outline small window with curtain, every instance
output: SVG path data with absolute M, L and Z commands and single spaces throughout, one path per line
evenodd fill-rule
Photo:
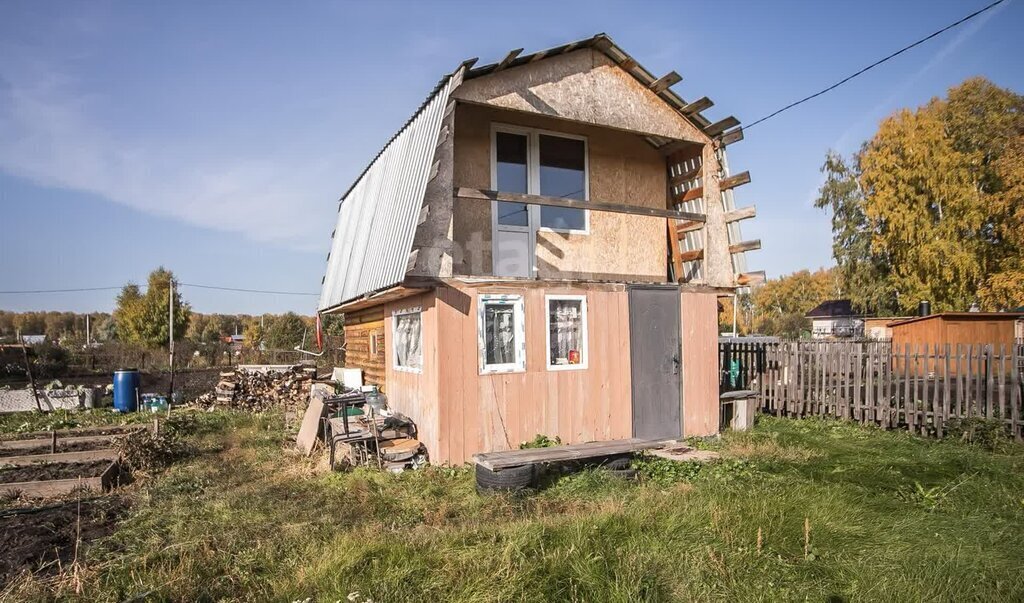
M 565 295 L 563 296 L 546 296 L 546 308 L 548 363 L 549 370 L 563 370 L 586 369 L 588 361 L 587 338 L 586 297 L 581 295 Z
M 525 327 L 523 298 L 519 295 L 480 295 L 478 302 L 478 334 L 480 373 L 517 372 L 525 370 Z
M 392 312 L 393 328 L 394 367 L 398 370 L 420 373 L 423 367 L 422 348 L 422 313 L 420 307 L 399 310 Z

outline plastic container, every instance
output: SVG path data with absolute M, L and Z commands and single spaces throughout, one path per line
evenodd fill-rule
M 150 393 L 141 395 L 142 402 L 140 407 L 140 411 L 148 411 L 152 413 L 156 413 L 166 411 L 168 407 L 168 402 L 166 397 L 158 394 Z
M 118 412 L 127 413 L 136 411 L 138 407 L 140 383 L 140 372 L 136 369 L 117 369 L 113 375 L 113 395 L 114 409 Z

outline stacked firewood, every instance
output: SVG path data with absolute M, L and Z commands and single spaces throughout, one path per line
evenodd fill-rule
M 300 410 L 305 408 L 309 401 L 311 385 L 316 376 L 316 367 L 294 366 L 285 371 L 250 371 L 239 369 L 221 372 L 219 381 L 212 392 L 205 393 L 197 399 L 197 403 L 204 406 L 216 406 L 229 407 L 253 411 L 260 411 L 276 408 L 282 408 L 286 410 Z

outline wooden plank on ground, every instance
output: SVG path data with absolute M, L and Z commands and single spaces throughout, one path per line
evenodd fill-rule
M 662 448 L 668 445 L 678 443 L 674 440 L 632 438 L 628 439 L 592 442 L 581 444 L 539 448 L 478 453 L 472 457 L 476 463 L 492 471 L 497 471 L 507 468 L 543 462 L 561 462 Z
M 18 494 L 30 498 L 48 498 L 68 494 L 80 489 L 101 492 L 103 488 L 103 480 L 101 476 L 86 478 L 78 478 L 10 483 L 0 484 L 0 495 L 11 495 Z
M 313 395 L 303 417 L 301 425 L 296 441 L 296 447 L 304 454 L 308 456 L 311 452 L 317 440 L 320 431 L 321 421 L 326 409 L 322 396 L 318 395 Z
M 0 449 L 9 450 L 23 450 L 47 446 L 51 445 L 52 441 L 49 437 L 45 439 L 17 440 L 12 440 L 0 441 Z M 111 434 L 113 435 L 95 436 L 83 436 L 58 438 L 58 446 L 65 444 L 94 443 L 104 443 L 109 442 L 114 438 L 125 434 Z
M 99 449 L 101 450 L 78 451 L 70 452 L 0 457 L 0 466 L 6 465 L 13 466 L 25 466 L 42 463 L 73 463 L 106 460 L 115 461 L 120 454 L 114 449 Z

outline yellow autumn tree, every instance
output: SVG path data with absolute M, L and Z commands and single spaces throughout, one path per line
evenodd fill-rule
M 920 299 L 930 300 L 936 310 L 964 310 L 977 301 L 985 309 L 1002 309 L 1024 303 L 1021 254 L 1024 248 L 1021 206 L 1024 189 L 1024 97 L 981 78 L 973 78 L 950 90 L 945 99 L 934 99 L 916 110 L 903 110 L 883 120 L 876 134 L 849 163 L 831 152 L 822 170 L 827 174 L 816 204 L 833 212 L 834 254 L 845 289 L 856 304 L 871 312 L 911 311 Z

